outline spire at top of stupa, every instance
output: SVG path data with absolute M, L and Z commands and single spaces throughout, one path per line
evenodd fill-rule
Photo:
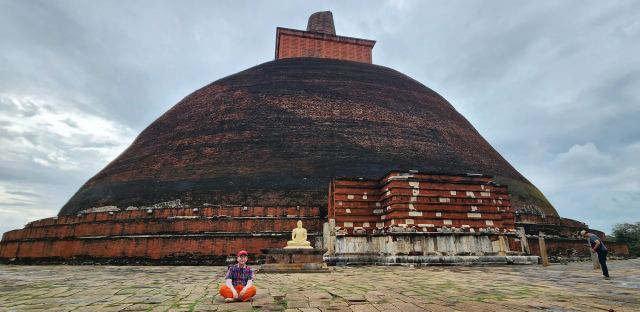
M 317 12 L 313 14 L 309 17 L 308 23 L 306 31 L 310 32 L 314 32 L 327 34 L 336 35 L 333 17 L 332 12 L 328 11 L 322 12 Z

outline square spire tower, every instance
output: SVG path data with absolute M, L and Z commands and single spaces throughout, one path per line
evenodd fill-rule
M 335 30 L 332 13 L 329 11 L 313 13 L 309 19 L 306 31 L 297 30 L 277 27 L 275 59 L 298 58 L 308 57 L 317 58 L 325 58 L 353 61 L 372 64 L 372 49 L 376 42 L 372 40 L 361 39 L 341 36 L 337 36 Z

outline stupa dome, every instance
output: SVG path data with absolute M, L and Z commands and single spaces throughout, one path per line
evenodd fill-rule
M 323 58 L 301 58 L 281 59 L 262 64 L 214 82 L 190 94 L 145 129 L 130 147 L 82 186 L 60 211 L 58 215 L 71 215 L 94 207 L 115 206 L 122 210 L 130 206 L 138 207 L 179 200 L 182 205 L 309 206 L 327 207 L 329 182 L 336 177 L 379 177 L 391 170 L 416 170 L 426 172 L 459 173 L 476 173 L 493 175 L 496 183 L 509 185 L 514 211 L 556 216 L 557 212 L 540 191 L 501 156 L 451 104 L 438 94 L 410 77 L 386 67 L 360 62 Z

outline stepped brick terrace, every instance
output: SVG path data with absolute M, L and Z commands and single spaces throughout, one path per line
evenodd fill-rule
M 330 274 L 256 274 L 257 294 L 251 302 L 224 304 L 217 291 L 223 280 L 226 267 L 199 267 L 79 266 L 30 266 L 0 265 L 0 311 L 46 310 L 51 311 L 299 311 L 307 312 L 334 311 L 637 311 L 640 304 L 640 259 L 619 261 L 615 260 L 609 262 L 612 279 L 600 279 L 598 270 L 593 270 L 590 262 L 572 262 L 567 265 L 490 267 L 338 267 Z

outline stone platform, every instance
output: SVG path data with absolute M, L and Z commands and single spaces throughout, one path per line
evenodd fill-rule
M 333 255 L 324 257 L 325 261 L 328 265 L 347 265 L 351 266 L 366 265 L 397 266 L 436 266 L 440 265 L 455 266 L 465 266 L 508 265 L 525 265 L 538 264 L 540 256 L 511 256 L 507 255 L 481 256 L 392 256 L 370 255 Z
M 266 255 L 266 262 L 257 273 L 329 273 L 328 266 L 324 263 L 323 256 L 327 251 L 326 249 L 286 249 L 266 248 L 261 250 L 261 252 Z
M 458 311 L 595 311 L 637 311 L 640 304 L 640 259 L 608 261 L 612 279 L 600 279 L 600 272 L 593 269 L 591 262 L 571 262 L 567 265 L 553 264 L 547 267 L 541 265 L 476 267 L 450 266 L 428 267 L 332 267 L 332 274 L 256 274 L 254 283 L 258 292 L 251 302 L 225 304 L 217 289 L 224 284 L 225 266 L 170 267 L 156 266 L 88 266 L 51 265 L 43 266 L 0 265 L 0 311 L 146 311 L 286 311 L 290 312 L 423 311 L 453 312 Z

